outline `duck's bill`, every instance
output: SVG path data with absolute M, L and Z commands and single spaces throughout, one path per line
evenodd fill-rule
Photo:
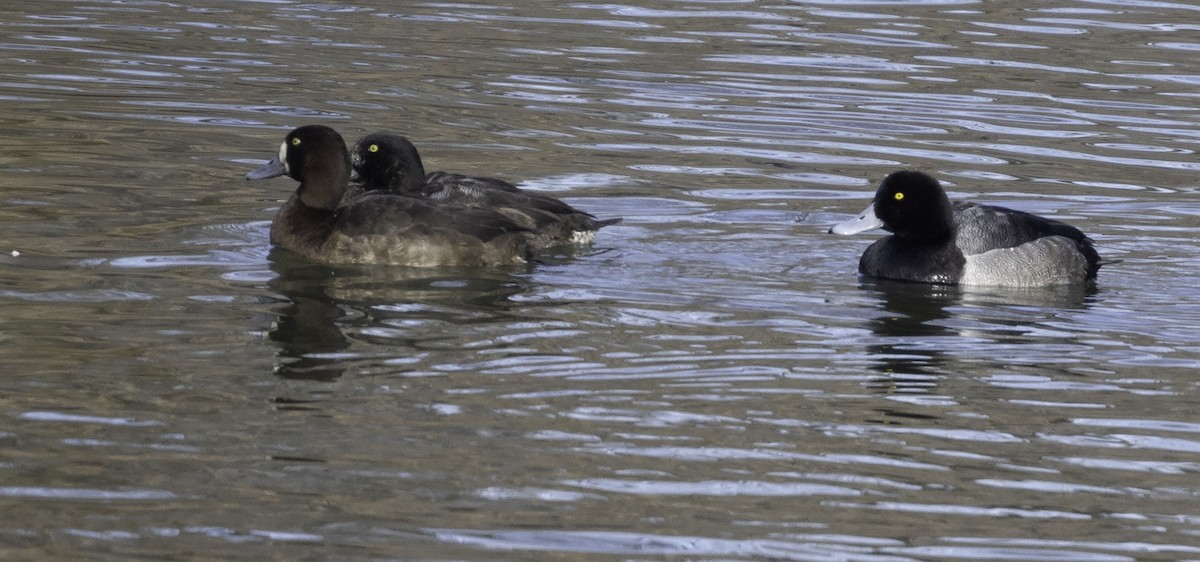
M 829 229 L 829 233 L 843 235 L 850 235 L 876 229 L 883 227 L 883 222 L 876 216 L 875 212 L 874 203 L 871 203 L 865 210 L 855 217 L 846 221 L 836 224 Z
M 271 178 L 281 176 L 287 174 L 287 168 L 279 158 L 275 158 L 266 164 L 246 174 L 246 180 L 254 180 Z

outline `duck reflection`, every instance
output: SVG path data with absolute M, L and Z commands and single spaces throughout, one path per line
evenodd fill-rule
M 936 387 L 939 374 L 938 365 L 944 360 L 938 339 L 953 335 L 942 321 L 950 317 L 947 308 L 957 302 L 961 292 L 956 286 L 934 285 L 870 279 L 863 281 L 862 287 L 877 294 L 886 313 L 870 321 L 868 325 L 876 337 L 874 342 L 867 346 L 867 351 L 875 360 L 873 367 L 881 374 L 869 381 L 868 386 L 886 394 L 925 393 Z
M 275 249 L 269 257 L 271 269 L 276 275 L 267 285 L 287 300 L 268 334 L 268 339 L 278 345 L 275 373 L 283 378 L 329 381 L 339 378 L 347 369 L 354 337 L 346 335 L 371 326 L 379 320 L 370 312 L 375 309 L 404 310 L 415 304 L 444 303 L 492 312 L 504 312 L 512 307 L 511 297 L 528 290 L 525 283 L 508 271 L 495 271 L 373 266 L 333 267 L 304 260 L 285 250 Z
M 973 338 L 993 338 L 1002 335 L 1009 341 L 1034 340 L 1025 334 L 1038 309 L 1083 308 L 1096 288 L 1070 285 L 1024 289 L 965 289 L 958 286 L 911 283 L 865 278 L 861 287 L 877 294 L 886 313 L 868 323 L 877 338 L 867 349 L 881 375 L 870 382 L 871 387 L 888 394 L 925 394 L 936 388 L 945 368 L 946 352 L 970 346 Z M 977 329 L 963 328 L 963 319 L 973 322 L 985 321 L 988 326 Z M 960 309 L 960 304 L 976 308 L 982 313 L 970 318 Z

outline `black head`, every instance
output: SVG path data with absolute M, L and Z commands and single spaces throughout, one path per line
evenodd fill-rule
M 949 235 L 953 227 L 953 213 L 948 197 L 938 181 L 925 173 L 909 170 L 902 170 L 888 175 L 877 190 L 873 203 L 874 213 L 883 224 L 883 228 L 902 238 L 914 240 L 937 240 Z
M 374 133 L 363 138 L 357 142 L 351 152 L 351 160 L 356 178 L 368 190 L 386 189 L 408 193 L 416 193 L 425 180 L 425 174 L 421 160 L 416 148 L 408 139 L 400 135 L 383 133 Z
M 307 125 L 295 129 L 288 133 L 280 147 L 277 156 L 270 162 L 246 175 L 247 179 L 261 179 L 286 175 L 300 182 L 298 192 L 305 204 L 315 208 L 334 209 L 341 198 L 350 178 L 350 160 L 343 138 L 332 128 L 321 125 Z

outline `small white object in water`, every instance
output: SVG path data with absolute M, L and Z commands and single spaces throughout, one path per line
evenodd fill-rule
M 11 251 L 11 255 L 12 257 L 16 257 L 20 256 L 20 252 L 19 251 L 14 249 L 14 250 Z
M 596 230 L 575 230 L 577 231 L 572 231 L 570 241 L 573 244 L 585 245 L 590 244 L 594 241 L 596 234 Z

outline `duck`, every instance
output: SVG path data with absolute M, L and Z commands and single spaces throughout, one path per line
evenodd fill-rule
M 372 133 L 359 140 L 351 150 L 353 178 L 366 192 L 390 191 L 444 204 L 494 210 L 535 233 L 533 237 L 535 247 L 542 249 L 567 245 L 584 245 L 592 243 L 598 230 L 622 220 L 618 218 L 601 220 L 558 199 L 547 195 L 525 191 L 510 183 L 496 178 L 471 176 L 439 171 L 426 173 L 417 149 L 405 136 L 389 133 Z
M 951 202 L 938 180 L 926 173 L 914 170 L 901 170 L 889 174 L 880 184 L 872 201 L 862 213 L 828 229 L 832 234 L 849 235 L 881 228 L 892 234 L 874 242 L 862 253 L 858 270 L 863 276 L 931 284 L 1028 288 L 1093 283 L 1103 262 L 1089 237 L 1075 227 L 1059 221 L 1008 208 L 962 201 Z
M 328 264 L 381 264 L 417 267 L 465 266 L 493 267 L 526 264 L 533 259 L 530 231 L 495 211 L 446 205 L 393 192 L 378 191 L 357 193 L 348 190 L 351 171 L 350 156 L 343 137 L 332 128 L 322 125 L 305 125 L 289 131 L 272 160 L 245 175 L 247 180 L 267 179 L 285 175 L 299 182 L 297 189 L 281 207 L 272 221 L 270 232 L 271 243 L 311 260 Z

